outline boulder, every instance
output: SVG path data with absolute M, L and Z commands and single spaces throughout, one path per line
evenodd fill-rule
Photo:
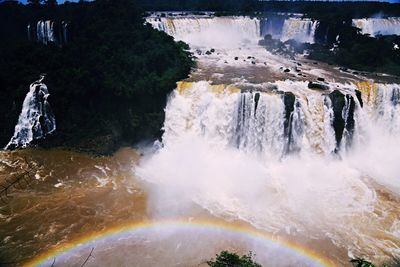
M 308 88 L 310 89 L 323 90 L 329 90 L 329 86 L 321 83 L 313 82 L 309 82 L 308 84 Z

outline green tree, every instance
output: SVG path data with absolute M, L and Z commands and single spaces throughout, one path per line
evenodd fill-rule
M 370 262 L 360 258 L 354 258 L 356 259 L 351 259 L 350 261 L 353 265 L 355 267 L 377 267 L 372 263 Z M 389 267 L 385 264 L 383 264 L 382 267 Z
M 231 253 L 227 251 L 223 251 L 219 254 L 215 256 L 217 256 L 215 260 L 208 261 L 207 264 L 211 267 L 263 267 L 258 263 L 252 260 L 253 256 L 252 252 L 251 252 L 247 255 L 240 256 L 234 253 Z
M 29 0 L 26 2 L 30 5 L 35 5 L 36 6 L 41 4 L 42 2 L 42 0 Z
M 53 6 L 57 5 L 57 0 L 45 0 L 44 3 L 44 4 L 49 6 Z

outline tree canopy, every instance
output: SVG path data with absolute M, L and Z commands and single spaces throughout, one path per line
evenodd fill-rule
M 99 0 L 94 2 L 72 3 L 50 7 L 43 6 L 39 7 L 6 4 L 0 6 L 0 19 L 1 23 L 0 32 L 6 32 L 13 29 L 22 33 L 13 33 L 6 38 L 0 49 L 0 85 L 2 89 L 0 110 L 3 115 L 0 119 L 0 146 L 4 145 L 12 135 L 25 96 L 29 88 L 29 84 L 38 79 L 41 73 L 47 73 L 45 81 L 50 91 L 49 101 L 54 111 L 57 122 L 57 130 L 54 136 L 47 140 L 43 145 L 50 146 L 64 145 L 103 152 L 109 152 L 123 143 L 130 144 L 145 139 L 152 139 L 159 136 L 164 118 L 164 109 L 168 93 L 175 88 L 177 81 L 187 76 L 193 64 L 187 45 L 183 43 L 175 43 L 173 38 L 144 24 L 141 10 L 130 0 Z M 32 22 L 34 26 L 38 20 L 69 21 L 68 32 L 70 42 L 62 46 L 51 43 L 46 45 L 36 42 L 26 42 L 26 24 Z

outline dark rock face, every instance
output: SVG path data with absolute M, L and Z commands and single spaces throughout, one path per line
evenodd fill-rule
M 254 98 L 255 106 L 254 110 L 255 108 L 254 112 L 256 115 L 257 111 L 258 105 L 260 97 L 260 93 L 256 92 L 258 93 L 255 93 Z
M 329 96 L 332 103 L 332 107 L 334 115 L 333 124 L 332 122 L 335 133 L 336 145 L 336 151 L 338 151 L 340 147 L 342 141 L 344 136 L 349 141 L 346 145 L 350 145 L 351 141 L 354 131 L 355 122 L 354 117 L 355 106 L 355 102 L 354 98 L 350 95 L 345 95 L 338 90 L 334 90 Z
M 293 114 L 295 106 L 295 99 L 296 101 L 295 95 L 291 92 L 285 92 L 283 96 L 283 100 L 285 108 L 285 112 L 284 117 L 285 115 L 284 122 L 284 135 L 287 140 L 286 146 L 285 149 L 285 153 L 286 153 L 290 152 L 290 148 L 293 141 L 292 134 L 292 122 Z
M 400 88 L 395 88 L 397 89 L 394 89 L 392 94 L 391 101 L 394 106 L 396 106 L 400 104 Z
M 334 112 L 333 126 L 335 133 L 335 137 L 337 145 L 338 148 L 342 139 L 343 133 L 345 126 L 345 122 L 342 116 L 342 112 L 345 105 L 345 100 L 344 96 L 340 91 L 336 90 L 329 95 L 329 97 L 332 103 L 332 108 Z
M 308 84 L 308 88 L 312 89 L 323 90 L 329 90 L 329 86 L 321 83 L 313 82 L 309 82 Z
M 357 90 L 355 90 L 356 96 L 360 104 L 360 105 L 362 109 L 363 105 L 362 95 L 361 91 Z

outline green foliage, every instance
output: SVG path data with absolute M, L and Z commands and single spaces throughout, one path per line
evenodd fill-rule
M 232 253 L 227 251 L 223 251 L 219 254 L 215 256 L 217 256 L 215 260 L 209 261 L 206 263 L 211 267 L 261 267 L 261 265 L 254 261 L 252 252 L 251 252 L 247 255 L 240 256 L 234 253 Z
M 353 265 L 355 267 L 376 267 L 375 265 L 370 262 L 360 258 L 354 258 L 356 259 L 351 259 L 350 261 Z M 388 267 L 388 265 L 384 264 L 383 263 L 382 267 Z
M 0 6 L 0 14 L 8 15 L 0 18 L 0 32 L 6 31 L 9 25 L 22 25 L 15 29 L 20 30 L 26 39 L 26 23 L 35 23 L 40 19 L 52 19 L 56 21 L 69 21 L 69 43 L 61 47 L 54 44 L 45 45 L 24 40 L 17 35 L 5 40 L 0 49 L 0 85 L 2 92 L 0 96 L 0 112 L 3 114 L 0 119 L 0 146 L 4 145 L 12 135 L 24 98 L 29 88 L 29 84 L 38 79 L 41 73 L 47 73 L 45 81 L 51 94 L 49 100 L 57 119 L 57 130 L 55 135 L 46 141 L 44 145 L 53 146 L 64 145 L 103 153 L 110 152 L 122 144 L 130 144 L 145 139 L 153 139 L 159 137 L 164 117 L 164 109 L 168 93 L 175 88 L 176 82 L 187 77 L 193 64 L 192 56 L 186 51 L 187 45 L 181 42 L 175 43 L 173 38 L 144 24 L 141 11 L 129 0 L 99 0 L 95 2 L 71 3 L 52 7 L 44 6 L 37 7 L 23 6 Z M 14 15 L 9 14 L 13 9 Z
M 394 50 L 394 43 L 400 43 L 400 37 L 392 36 L 382 36 L 375 38 L 365 35 L 360 34 L 355 28 L 351 27 L 347 29 L 343 29 L 340 33 L 340 43 L 338 48 L 334 51 L 330 51 L 331 44 L 324 45 L 318 44 L 313 45 L 310 53 L 309 58 L 315 60 L 319 60 L 358 70 L 373 72 L 382 72 L 395 75 L 400 75 L 400 50 Z

